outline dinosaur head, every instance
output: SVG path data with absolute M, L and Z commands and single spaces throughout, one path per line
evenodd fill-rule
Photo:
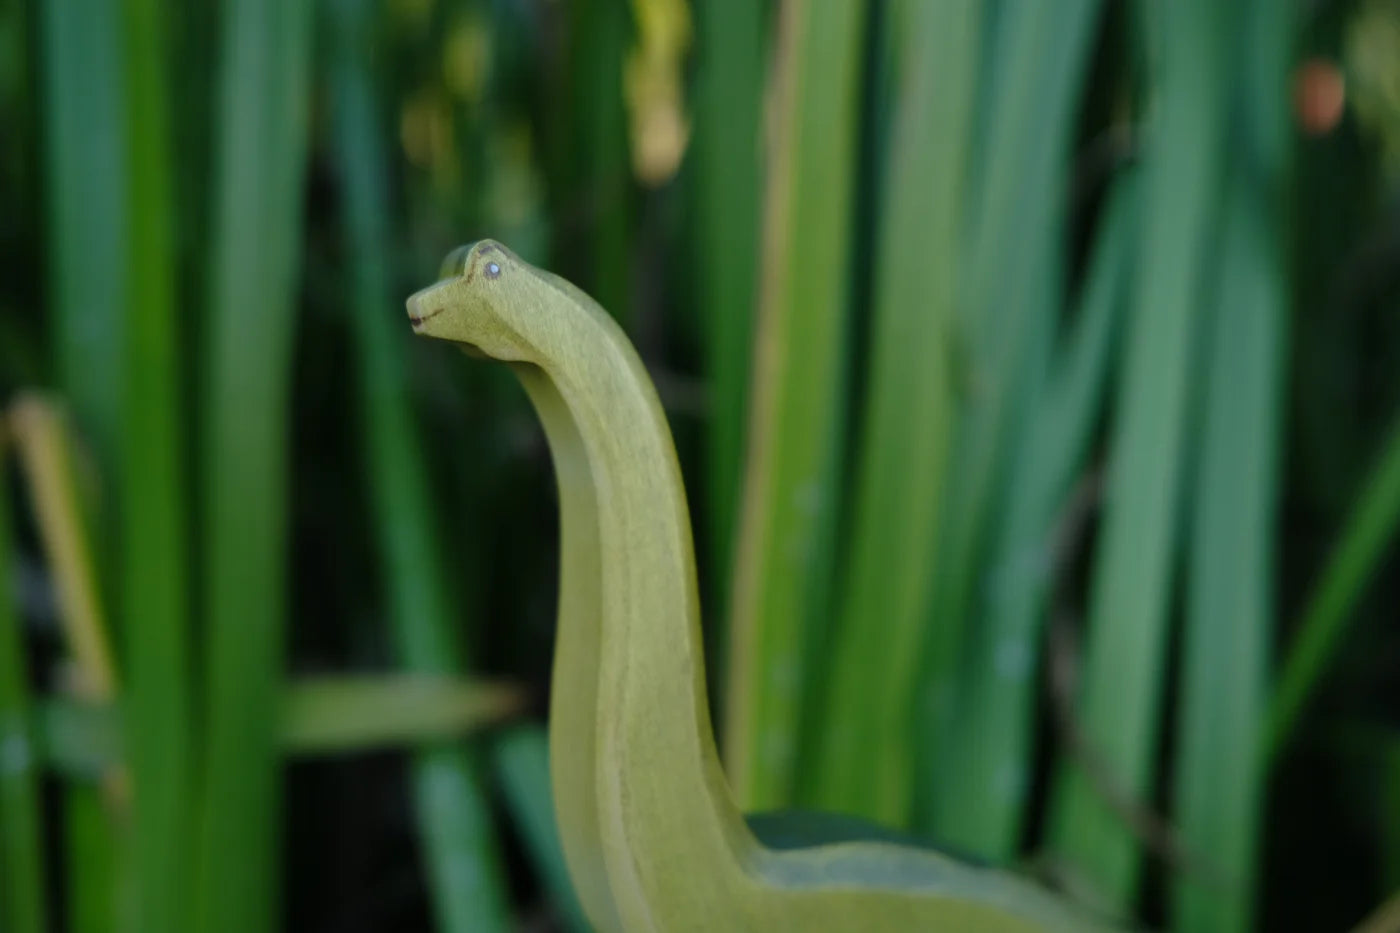
M 448 255 L 441 266 L 438 282 L 413 294 L 407 301 L 408 315 L 415 333 L 461 344 L 465 348 L 495 359 L 511 361 L 530 360 L 534 355 L 528 332 L 532 316 L 529 309 L 539 301 L 538 291 L 545 286 L 536 270 L 495 240 L 483 240 L 460 247 Z

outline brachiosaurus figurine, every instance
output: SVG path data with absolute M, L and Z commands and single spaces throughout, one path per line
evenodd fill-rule
M 608 314 L 571 283 L 525 262 L 497 242 L 485 240 L 455 250 L 444 263 L 441 280 L 407 300 L 413 331 L 510 364 L 543 420 L 554 461 L 562 513 L 561 585 L 549 733 L 554 804 L 568 868 L 590 921 L 602 931 L 742 931 L 822 933 L 881 931 L 1018 931 L 1095 929 L 1098 925 L 1032 884 L 1004 871 L 972 865 L 930 849 L 835 830 L 819 845 L 765 846 L 732 800 L 716 751 L 707 705 L 699 610 L 688 509 L 671 435 L 651 381 L 632 346 Z

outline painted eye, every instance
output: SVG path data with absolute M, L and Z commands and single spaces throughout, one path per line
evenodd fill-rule
M 485 273 L 488 278 L 494 279 L 498 277 L 501 271 L 500 266 L 495 261 L 486 263 Z

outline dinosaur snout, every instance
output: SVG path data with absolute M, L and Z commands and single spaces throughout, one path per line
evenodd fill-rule
M 429 325 L 432 320 L 442 314 L 447 308 L 446 296 L 442 292 L 442 282 L 413 294 L 407 301 L 407 311 L 410 323 L 415 333 L 423 334 L 427 336 L 437 336 Z

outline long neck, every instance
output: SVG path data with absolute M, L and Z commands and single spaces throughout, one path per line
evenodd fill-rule
M 536 366 L 523 364 L 513 367 L 543 422 L 552 453 L 560 504 L 561 570 L 550 710 L 550 763 L 552 790 L 562 846 L 577 893 L 589 919 L 601 931 L 620 929 L 603 859 L 596 793 L 597 741 L 596 715 L 600 659 L 602 599 L 598 514 L 592 473 L 583 442 L 568 407 L 548 376 Z
M 696 895 L 721 886 L 721 874 L 735 870 L 752 841 L 730 797 L 715 750 L 707 704 L 690 525 L 679 468 L 665 418 L 645 370 L 615 324 L 596 307 L 559 315 L 558 351 L 517 370 L 545 424 L 556 464 L 564 516 L 559 642 L 556 649 L 551 734 L 557 808 L 567 851 L 602 846 L 614 908 L 624 917 L 647 926 L 645 893 L 666 885 L 657 872 L 679 879 Z

